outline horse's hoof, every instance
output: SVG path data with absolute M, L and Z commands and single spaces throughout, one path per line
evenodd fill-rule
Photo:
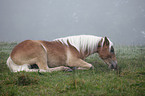
M 65 70 L 62 71 L 66 72 L 73 72 L 73 70 L 72 69 L 69 69 Z
M 72 69 L 68 67 L 64 67 L 64 70 L 62 71 L 72 72 L 73 70 Z
M 73 72 L 73 70 L 72 69 L 68 69 L 67 72 Z

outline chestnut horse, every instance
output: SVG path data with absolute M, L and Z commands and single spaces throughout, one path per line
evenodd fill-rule
M 89 35 L 80 35 L 78 36 L 73 36 L 62 38 L 56 39 L 50 42 L 49 41 L 33 40 L 26 40 L 22 42 L 15 46 L 10 55 L 7 61 L 7 64 L 9 68 L 12 72 L 26 71 L 27 72 L 35 72 L 39 70 L 41 71 L 39 72 L 48 72 L 64 70 L 69 70 L 70 68 L 68 67 L 75 67 L 85 69 L 89 69 L 94 67 L 90 64 L 84 61 L 85 58 L 91 54 L 96 53 L 98 53 L 101 59 L 107 64 L 108 64 L 109 68 L 113 69 L 117 69 L 117 62 L 113 46 L 113 43 L 106 37 L 100 37 Z M 38 69 L 30 69 L 29 66 L 34 64 L 38 64 L 36 65 L 40 68 Z

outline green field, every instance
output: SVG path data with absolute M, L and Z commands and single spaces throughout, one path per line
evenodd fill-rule
M 103 63 L 101 59 L 99 59 L 97 54 L 94 54 L 90 56 L 85 60 L 90 63 L 91 63 L 95 66 L 95 70 L 78 70 L 71 72 L 61 72 L 45 73 L 39 74 L 38 72 L 34 73 L 19 72 L 17 73 L 11 73 L 5 64 L 8 57 L 12 49 L 17 43 L 10 43 L 0 42 L 0 96 L 145 96 L 145 46 L 115 46 L 116 54 L 118 62 L 119 70 L 117 71 L 113 71 L 108 69 L 106 64 Z

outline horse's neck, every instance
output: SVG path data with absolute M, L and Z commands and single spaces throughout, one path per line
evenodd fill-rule
M 92 54 L 97 52 L 98 50 L 97 51 L 98 47 L 98 44 L 101 39 L 101 36 L 100 38 L 98 37 L 97 36 L 96 41 L 94 38 L 90 39 L 86 40 L 88 39 L 85 40 L 89 41 L 85 44 L 87 45 L 80 45 L 85 47 L 80 47 L 80 51 L 79 51 L 83 58 L 85 58 Z
M 74 36 L 63 38 L 55 39 L 58 40 L 64 44 L 69 46 L 69 44 L 70 44 L 76 48 L 79 53 L 80 53 L 83 58 L 84 58 L 90 55 L 91 54 L 95 53 L 97 50 L 98 44 L 102 37 L 92 36 L 86 35 L 83 35 L 79 36 Z

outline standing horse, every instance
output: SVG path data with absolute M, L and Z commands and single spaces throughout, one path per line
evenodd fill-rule
M 7 64 L 9 68 L 12 72 L 24 71 L 29 72 L 34 72 L 39 70 L 37 69 L 30 69 L 29 66 L 35 64 L 39 67 L 40 72 L 48 72 L 64 70 L 68 70 L 70 66 L 71 67 L 84 68 L 88 69 L 93 68 L 93 66 L 82 59 L 84 59 L 91 54 L 96 53 L 98 53 L 101 59 L 107 64 L 108 64 L 109 68 L 113 69 L 117 69 L 117 62 L 114 51 L 113 44 L 107 37 L 103 38 L 104 37 L 100 37 L 89 35 L 81 35 L 77 36 L 73 36 L 62 38 L 56 39 L 50 42 L 46 41 L 30 40 L 26 40 L 20 43 L 16 46 L 15 46 L 10 55 L 7 61 Z

